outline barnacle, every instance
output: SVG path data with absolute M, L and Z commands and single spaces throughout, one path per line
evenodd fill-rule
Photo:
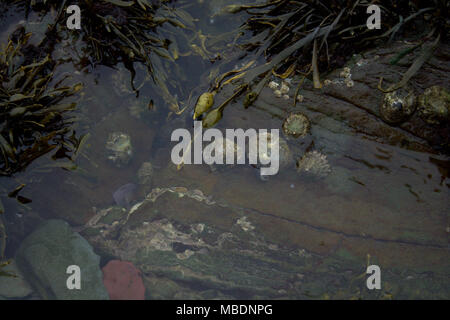
M 305 153 L 297 162 L 297 171 L 300 173 L 304 173 L 318 178 L 322 178 L 326 176 L 331 172 L 331 168 L 325 155 L 315 150 Z
M 405 121 L 412 115 L 416 108 L 416 98 L 412 90 L 405 88 L 401 88 L 391 92 L 386 93 L 384 96 L 383 101 L 380 107 L 380 112 L 382 119 L 388 123 L 393 124 L 398 124 Z
M 310 122 L 308 118 L 304 114 L 300 113 L 291 113 L 284 121 L 282 127 L 284 134 L 288 136 L 292 136 L 296 138 L 305 136 L 309 131 L 310 127 Z

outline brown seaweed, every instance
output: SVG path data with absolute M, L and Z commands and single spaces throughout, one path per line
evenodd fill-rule
M 227 5 L 221 13 L 234 14 L 244 10 L 251 15 L 239 30 L 244 33 L 251 32 L 251 38 L 237 44 L 242 49 L 246 51 L 253 61 L 264 61 L 258 65 L 242 70 L 234 70 L 226 72 L 216 83 L 214 87 L 217 92 L 225 84 L 234 83 L 239 86 L 246 86 L 249 90 L 243 104 L 246 108 L 254 102 L 258 95 L 252 87 L 259 87 L 259 83 L 266 80 L 264 76 L 270 71 L 273 75 L 284 75 L 296 72 L 304 75 L 303 80 L 309 73 L 305 75 L 301 70 L 312 70 L 314 88 L 321 88 L 319 76 L 321 72 L 339 67 L 354 53 L 360 52 L 377 44 L 392 40 L 407 25 L 419 19 L 423 22 L 423 14 L 432 12 L 435 17 L 421 32 L 428 32 L 432 29 L 437 30 L 438 34 L 446 33 L 445 28 L 446 6 L 444 1 L 436 0 L 424 7 L 410 3 L 404 3 L 398 4 L 391 1 L 380 1 L 383 20 L 383 30 L 369 30 L 366 26 L 367 15 L 365 11 L 369 3 L 365 1 L 358 1 L 352 4 L 347 1 L 341 1 L 335 0 L 325 4 L 318 1 L 314 2 L 292 1 L 269 1 L 262 5 Z M 405 78 L 411 77 L 426 60 L 422 57 L 416 61 L 411 70 L 405 74 Z M 231 75 L 234 76 L 226 81 L 222 79 Z M 429 57 L 429 49 L 424 53 Z M 320 45 L 316 45 L 319 39 Z
M 78 83 L 63 87 L 63 79 L 53 85 L 55 64 L 48 55 L 41 59 L 37 57 L 29 63 L 30 58 L 26 54 L 28 46 L 28 41 L 30 34 L 22 34 L 15 43 L 11 38 L 7 45 L 0 52 L 0 175 L 10 175 L 25 168 L 35 159 L 55 149 L 57 149 L 53 159 L 60 158 L 64 152 L 72 152 L 77 149 L 75 135 L 67 136 L 72 131 L 70 127 L 72 121 L 69 115 L 75 108 L 75 102 L 69 103 L 63 100 L 73 95 L 82 89 L 82 85 Z M 28 203 L 28 199 L 21 198 L 22 202 Z M 69 143 L 65 141 L 71 141 L 76 143 Z

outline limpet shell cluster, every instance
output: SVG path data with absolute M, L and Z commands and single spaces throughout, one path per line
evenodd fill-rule
M 340 73 L 339 78 L 333 79 L 335 80 L 325 79 L 324 81 L 324 85 L 327 86 L 333 84 L 337 85 L 341 85 L 345 84 L 349 88 L 354 86 L 354 82 L 352 79 L 351 68 L 349 67 L 344 67 Z
M 282 83 L 276 82 L 278 81 L 273 80 L 269 82 L 268 87 L 272 89 L 274 93 L 275 96 L 286 100 L 290 99 L 288 94 L 290 90 L 290 83 L 291 79 L 287 79 L 282 81 L 280 82 Z

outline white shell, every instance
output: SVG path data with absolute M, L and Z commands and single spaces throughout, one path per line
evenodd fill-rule
M 268 87 L 272 89 L 276 89 L 280 86 L 279 85 L 277 82 L 273 81 L 271 81 L 268 86 L 270 86 Z
M 350 79 L 346 79 L 345 84 L 346 82 L 347 87 L 353 87 L 354 85 L 354 81 Z
M 288 93 L 290 88 L 289 87 L 287 84 L 283 83 L 282 84 L 280 90 L 280 91 L 282 94 L 286 94 Z
M 280 97 L 282 96 L 282 94 L 280 90 L 275 90 L 274 92 L 275 96 Z
M 340 73 L 340 77 L 343 78 L 347 78 L 352 75 L 347 71 L 341 71 Z

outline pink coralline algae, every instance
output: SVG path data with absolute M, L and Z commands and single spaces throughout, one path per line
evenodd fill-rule
M 145 289 L 140 271 L 130 262 L 117 260 L 110 260 L 103 268 L 103 281 L 111 300 L 145 300 Z

